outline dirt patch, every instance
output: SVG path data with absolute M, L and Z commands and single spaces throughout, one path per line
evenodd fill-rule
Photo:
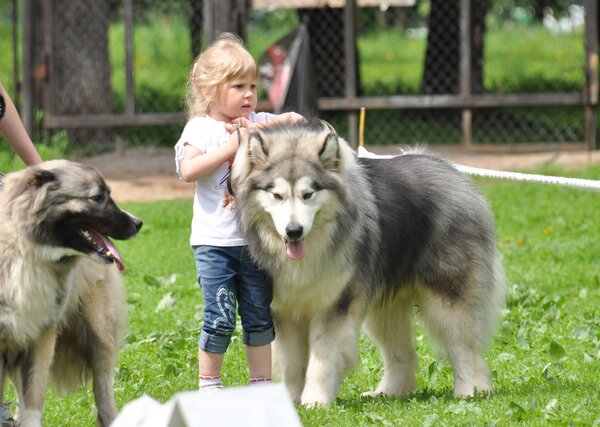
M 146 202 L 160 200 L 167 200 L 187 198 L 192 200 L 194 193 L 194 185 L 179 180 L 175 171 L 174 150 L 159 148 L 136 148 L 123 151 L 111 152 L 89 157 L 81 157 L 78 161 L 93 165 L 103 174 L 111 188 L 113 197 L 117 201 L 127 201 Z
M 164 148 L 137 148 L 89 157 L 83 157 L 77 160 L 97 167 L 107 180 L 112 190 L 114 199 L 118 201 L 131 201 L 146 202 L 160 200 L 193 199 L 194 185 L 180 181 L 175 173 L 174 150 Z M 531 169 L 543 164 L 552 164 L 567 168 L 582 168 L 593 163 L 600 164 L 600 151 L 551 151 L 515 154 L 511 153 L 488 153 L 468 152 L 451 148 L 439 148 L 438 152 L 452 161 L 464 165 L 510 171 L 521 171 Z M 367 147 L 371 151 L 378 154 L 395 154 L 400 151 L 394 147 Z

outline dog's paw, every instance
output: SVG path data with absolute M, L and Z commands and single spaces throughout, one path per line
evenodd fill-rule
M 469 398 L 477 396 L 489 396 L 493 395 L 493 388 L 490 386 L 482 386 L 478 387 L 471 387 L 467 388 L 455 389 L 454 394 L 455 398 Z
M 327 396 L 324 392 L 305 390 L 302 395 L 301 400 L 301 404 L 306 407 L 312 408 L 323 407 L 327 406 L 335 401 L 335 396 Z
M 310 409 L 323 408 L 329 407 L 328 406 L 332 403 L 330 402 L 325 402 L 311 401 L 313 402 L 307 401 L 302 401 L 301 404 L 303 406 Z
M 379 391 L 374 390 L 376 391 L 368 391 L 361 393 L 361 397 L 373 398 L 384 395 L 384 393 Z
M 493 387 L 490 380 L 488 376 L 483 375 L 479 377 L 472 378 L 468 381 L 456 381 L 454 388 L 454 396 L 458 398 L 467 398 L 475 396 L 484 395 L 489 395 L 493 394 Z

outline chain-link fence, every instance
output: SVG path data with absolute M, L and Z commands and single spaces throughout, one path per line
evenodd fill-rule
M 366 106 L 365 143 L 370 144 L 457 144 L 582 143 L 586 138 L 586 92 L 585 5 L 593 2 L 558 0 L 537 1 L 469 0 L 468 19 L 464 17 L 464 1 L 428 0 L 357 0 L 354 15 L 349 15 L 342 0 L 254 0 L 244 16 L 247 45 L 256 59 L 264 58 L 269 48 L 303 23 L 308 30 L 312 71 L 300 85 L 314 84 L 320 116 L 332 122 L 344 136 L 352 134 L 356 121 L 347 121 L 347 114 Z M 206 1 L 190 0 L 31 0 L 35 6 L 29 18 L 40 25 L 31 51 L 35 59 L 31 76 L 36 83 L 42 128 L 92 128 L 91 132 L 102 132 L 100 139 L 125 138 L 129 143 L 172 145 L 185 119 L 182 100 L 192 59 L 205 44 Z M 98 139 L 97 135 L 70 133 L 74 141 Z M 354 17 L 355 27 L 348 33 L 348 16 Z M 590 20 L 597 29 L 597 14 Z M 263 87 L 261 99 L 269 99 Z M 466 33 L 468 45 L 460 42 Z

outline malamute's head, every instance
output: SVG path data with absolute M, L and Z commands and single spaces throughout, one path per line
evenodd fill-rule
M 12 227 L 14 234 L 27 239 L 41 247 L 48 261 L 62 261 L 74 256 L 84 255 L 105 263 L 115 262 L 119 268 L 123 270 L 123 263 L 119 253 L 108 237 L 122 240 L 136 236 L 142 225 L 142 221 L 119 208 L 110 196 L 110 190 L 99 172 L 89 165 L 63 160 L 47 161 L 38 166 L 31 166 L 20 171 L 6 175 L 3 180 L 3 188 L 0 192 L 0 220 L 4 222 L 1 227 Z
M 231 178 L 239 212 L 238 219 L 251 245 L 254 237 L 271 251 L 285 250 L 289 258 L 296 260 L 303 258 L 305 253 L 305 241 L 312 239 L 331 239 L 330 233 L 334 232 L 333 220 L 338 214 L 345 199 L 348 195 L 344 183 L 346 177 L 355 166 L 354 160 L 355 154 L 343 139 L 339 138 L 333 129 L 324 122 L 303 123 L 274 125 L 249 135 L 248 140 L 241 144 L 233 164 Z

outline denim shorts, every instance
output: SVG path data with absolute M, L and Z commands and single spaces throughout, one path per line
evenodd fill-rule
M 270 307 L 272 299 L 272 280 L 264 271 L 260 270 L 252 260 L 246 246 L 220 247 L 200 245 L 193 247 L 199 282 L 201 286 L 204 300 L 204 320 L 198 346 L 205 351 L 216 353 L 225 353 L 236 325 L 236 303 L 242 326 L 244 344 L 255 346 L 266 345 L 274 340 L 275 334 Z

